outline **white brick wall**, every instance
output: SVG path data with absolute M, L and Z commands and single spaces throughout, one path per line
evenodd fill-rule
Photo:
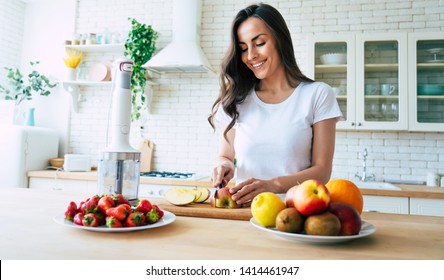
M 218 79 L 217 75 L 183 74 L 167 74 L 158 79 L 153 89 L 151 112 L 148 118 L 144 136 L 155 142 L 154 168 L 160 170 L 190 171 L 209 174 L 217 151 L 218 140 L 206 120 L 213 101 L 218 93 Z M 292 33 L 298 63 L 302 69 L 306 68 L 306 38 L 315 32 L 327 34 L 345 32 L 355 33 L 444 31 L 444 2 L 437 0 L 413 1 L 375 0 L 311 0 L 298 1 L 288 0 L 269 0 L 268 3 L 278 8 L 286 19 Z M 368 172 L 376 175 L 377 179 L 397 179 L 424 180 L 428 171 L 444 173 L 444 133 L 370 132 L 342 132 L 337 132 L 337 143 L 332 177 L 352 178 L 356 172 L 362 172 L 362 150 L 368 148 Z M 112 31 L 122 31 L 130 29 L 129 16 L 151 25 L 159 32 L 158 50 L 162 48 L 171 40 L 172 0 L 78 0 L 76 27 L 78 33 L 101 32 L 106 26 Z M 95 157 L 106 144 L 106 131 L 110 94 L 108 88 L 83 88 L 79 114 L 72 113 L 69 153 L 86 153 Z M 238 10 L 247 6 L 252 1 L 240 0 L 203 0 L 201 44 L 216 71 L 228 45 L 231 21 Z M 135 124 L 132 130 L 131 141 L 135 147 L 140 140 L 140 132 Z M 10 6 L 10 1 L 0 0 Z M 0 24 L 2 29 L 7 24 Z
M 19 67 L 21 62 L 20 61 L 22 48 L 24 23 L 25 5 L 22 1 L 18 1 L 0 0 L 0 66 L 0 83 L 3 84 L 6 80 L 2 77 L 5 72 L 4 67 Z

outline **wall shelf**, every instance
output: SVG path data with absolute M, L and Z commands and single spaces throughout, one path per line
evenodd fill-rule
M 397 95 L 366 95 L 363 97 L 367 100 L 398 100 L 399 98 L 399 96 Z
M 111 90 L 113 85 L 113 81 L 97 81 L 79 80 L 74 81 L 61 81 L 64 90 L 71 94 L 72 100 L 72 107 L 73 111 L 77 113 L 81 96 L 80 91 L 80 87 L 106 87 Z M 123 42 L 118 44 L 102 44 L 80 45 L 65 45 L 65 49 L 74 49 L 86 53 L 105 53 L 109 54 L 114 53 L 119 53 L 123 54 L 125 50 L 125 46 Z M 153 78 L 157 78 L 160 76 L 158 74 L 150 71 L 149 70 L 146 77 Z M 151 86 L 157 84 L 147 79 L 146 86 Z
M 71 94 L 72 100 L 72 107 L 73 111 L 77 113 L 78 111 L 78 104 L 80 100 L 81 96 L 80 95 L 80 87 L 84 86 L 87 87 L 99 87 L 103 86 L 107 87 L 111 89 L 114 82 L 110 81 L 62 81 L 61 83 L 64 89 Z M 155 85 L 155 83 L 151 81 L 147 80 L 146 86 L 150 86 Z
M 103 44 L 83 45 L 65 45 L 65 48 L 69 48 L 78 50 L 84 52 L 91 52 L 89 53 L 98 52 L 102 53 L 107 52 L 116 52 L 114 53 L 120 52 L 124 53 L 125 47 L 123 43 L 121 44 Z
M 418 63 L 417 65 L 417 69 L 420 70 L 440 71 L 444 68 L 444 63 Z
M 365 71 L 370 72 L 385 72 L 398 71 L 399 64 L 365 64 Z
M 347 65 L 345 64 L 338 64 L 336 65 L 315 65 L 316 73 L 346 73 L 347 69 Z

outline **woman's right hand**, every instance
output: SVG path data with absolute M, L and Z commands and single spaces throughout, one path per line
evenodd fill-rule
M 230 180 L 234 177 L 234 164 L 230 162 L 223 162 L 213 169 L 212 180 L 213 184 L 213 188 L 218 186 L 222 183 L 223 186 L 227 185 Z

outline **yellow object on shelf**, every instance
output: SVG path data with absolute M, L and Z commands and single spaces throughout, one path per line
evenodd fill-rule
M 72 68 L 76 68 L 80 63 L 83 58 L 83 52 L 80 51 L 75 49 L 69 48 L 67 48 L 66 51 L 68 57 L 64 58 L 64 62 L 67 67 Z

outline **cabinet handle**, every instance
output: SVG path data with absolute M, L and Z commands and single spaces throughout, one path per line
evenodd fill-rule
M 351 126 L 355 126 L 355 123 L 353 122 L 351 122 Z
M 361 124 L 359 121 L 358 126 L 362 126 L 362 122 Z

